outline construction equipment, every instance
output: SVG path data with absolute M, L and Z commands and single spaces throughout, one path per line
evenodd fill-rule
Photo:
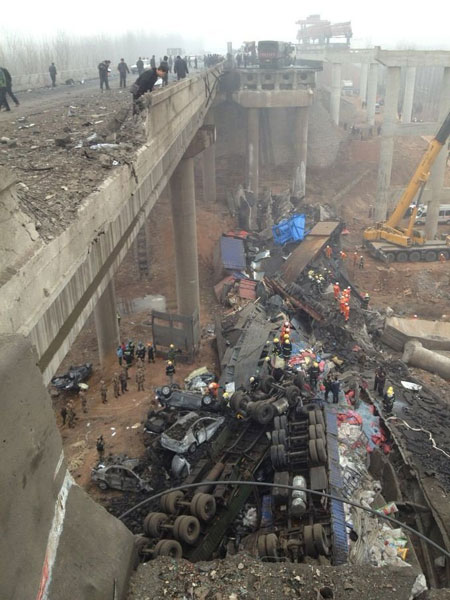
M 394 211 L 387 221 L 377 223 L 364 231 L 364 243 L 369 250 L 371 254 L 388 262 L 404 262 L 408 261 L 415 262 L 423 260 L 429 262 L 437 260 L 440 254 L 444 254 L 445 258 L 450 257 L 450 246 L 443 241 L 435 240 L 426 240 L 424 233 L 414 228 L 418 208 L 425 186 L 430 174 L 430 170 L 441 149 L 445 144 L 450 134 L 450 112 L 430 144 L 408 185 L 402 195 Z M 405 216 L 411 204 L 414 205 L 406 228 L 401 228 L 400 223 Z

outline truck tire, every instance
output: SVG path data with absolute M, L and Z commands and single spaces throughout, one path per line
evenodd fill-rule
M 278 545 L 278 539 L 275 533 L 270 533 L 266 535 L 265 545 L 266 547 L 267 556 L 268 556 L 273 559 L 275 559 L 274 562 L 277 562 L 278 556 L 278 551 L 277 553 Z
M 267 557 L 266 542 L 266 536 L 265 534 L 258 536 L 257 542 L 257 546 L 258 554 L 259 558 L 263 560 Z
M 162 535 L 161 525 L 165 524 L 169 519 L 168 515 L 164 513 L 152 512 L 147 515 L 144 521 L 143 526 L 144 532 L 150 537 L 158 538 Z
M 193 498 L 190 505 L 190 510 L 192 515 L 204 521 L 208 521 L 212 519 L 216 513 L 216 505 L 215 498 L 211 494 L 201 493 L 196 493 Z
M 155 547 L 154 552 L 154 556 L 168 556 L 172 558 L 177 559 L 181 558 L 183 553 L 182 548 L 179 542 L 175 540 L 160 540 Z
M 318 440 L 313 439 L 308 442 L 309 455 L 311 462 L 311 464 L 315 466 L 319 465 L 319 460 L 316 445 L 316 441 Z
M 184 493 L 181 491 L 175 491 L 165 495 L 161 497 L 161 507 L 166 513 L 175 514 L 178 512 L 177 502 L 184 498 Z
M 316 425 L 314 424 L 310 424 L 308 427 L 308 431 L 309 439 L 311 440 L 315 440 L 317 436 L 316 433 Z
M 288 399 L 289 403 L 291 406 L 296 403 L 301 394 L 301 391 L 297 386 L 293 385 L 295 386 L 290 386 L 286 388 L 285 393 L 286 398 Z
M 313 534 L 313 526 L 309 525 L 306 525 L 303 531 L 304 549 L 306 555 L 311 557 L 316 558 L 317 554 L 316 546 L 315 546 Z
M 196 517 L 190 516 L 182 516 L 178 527 L 178 535 L 180 540 L 192 546 L 197 541 L 200 534 L 200 525 L 199 521 Z
M 396 258 L 397 262 L 403 263 L 408 261 L 408 253 L 405 251 L 401 251 L 396 254 Z
M 315 440 L 316 444 L 316 449 L 318 458 L 320 462 L 320 464 L 325 464 L 327 461 L 327 455 L 324 440 L 322 439 L 317 439 Z
M 429 250 L 425 252 L 425 261 L 428 262 L 432 262 L 437 260 L 437 254 L 436 252 L 432 250 Z
M 314 544 L 318 554 L 321 555 L 325 555 L 329 554 L 330 550 L 329 542 L 328 541 L 324 528 L 321 524 L 313 524 L 313 534 Z
M 150 545 L 151 541 L 148 537 L 140 536 L 136 535 L 134 541 L 135 554 L 135 558 L 134 563 L 136 569 L 139 565 L 147 556 L 143 551 Z
M 320 424 L 324 426 L 325 426 L 323 411 L 319 409 L 316 409 L 315 414 L 316 425 Z
M 324 426 L 321 424 L 316 424 L 315 428 L 316 432 L 316 439 L 325 439 L 325 433 Z
M 236 412 L 240 409 L 241 403 L 241 402 L 245 397 L 245 393 L 242 391 L 236 391 L 232 396 L 230 402 L 230 406 L 233 411 Z
M 267 403 L 262 403 L 254 408 L 254 417 L 260 425 L 264 425 L 268 424 L 272 420 L 274 416 L 274 409 L 272 405 Z
M 262 391 L 266 393 L 270 392 L 272 387 L 275 382 L 275 380 L 272 376 L 268 375 L 261 379 L 260 386 L 259 386 Z
M 385 254 L 386 260 L 388 264 L 395 262 L 396 257 L 395 253 L 391 252 L 386 252 Z
M 420 251 L 416 250 L 414 250 L 409 253 L 409 261 L 412 262 L 420 262 L 421 260 L 421 255 Z

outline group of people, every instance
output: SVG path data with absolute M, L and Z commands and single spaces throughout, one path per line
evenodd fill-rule
M 15 95 L 12 90 L 12 79 L 11 75 L 9 71 L 6 67 L 0 67 L 0 110 L 3 109 L 6 111 L 11 111 L 8 101 L 7 96 L 9 95 L 13 101 L 16 106 L 19 106 L 19 101 Z

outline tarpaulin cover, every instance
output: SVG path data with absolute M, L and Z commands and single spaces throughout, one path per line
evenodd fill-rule
M 244 245 L 243 241 L 241 239 L 222 236 L 220 241 L 221 259 L 224 268 L 232 270 L 235 269 L 245 269 L 246 265 L 246 259 Z
M 305 235 L 305 214 L 297 214 L 286 220 L 280 222 L 272 227 L 273 238 L 276 243 L 281 245 L 291 241 L 300 241 L 304 239 Z

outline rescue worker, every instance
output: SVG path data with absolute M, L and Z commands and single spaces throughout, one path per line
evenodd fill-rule
M 78 391 L 78 395 L 81 401 L 82 411 L 85 414 L 87 414 L 87 396 L 86 392 L 82 389 L 81 389 Z
M 119 375 L 120 386 L 121 388 L 121 393 L 123 394 L 127 391 L 127 370 L 128 369 L 124 368 Z
M 56 78 L 57 72 L 56 67 L 54 62 L 52 62 L 48 69 L 51 80 L 52 86 L 53 88 L 56 87 Z
M 395 400 L 395 395 L 394 390 L 392 386 L 389 386 L 386 392 L 383 397 L 383 406 L 385 411 L 387 415 L 392 415 L 393 408 Z
M 126 86 L 126 77 L 127 73 L 131 73 L 126 62 L 125 64 L 124 58 L 121 58 L 119 63 L 117 69 L 119 72 L 120 78 L 119 87 L 121 88 L 125 88 Z
M 347 259 L 347 255 L 345 251 L 343 250 L 341 250 L 340 253 L 340 257 L 342 261 L 346 260 Z
M 133 341 L 134 340 L 129 340 L 128 345 L 129 349 L 131 353 L 132 359 L 134 359 L 135 355 L 135 345 Z
M 332 249 L 328 244 L 325 249 L 325 254 L 328 259 L 331 259 L 332 255 Z
M 176 351 L 174 345 L 175 344 L 170 344 L 168 354 L 168 360 L 172 362 L 175 366 Z
M 359 259 L 359 268 L 360 270 L 364 269 L 364 266 L 365 260 L 363 255 L 361 255 Z
M 345 312 L 346 296 L 343 294 L 340 299 L 339 301 L 340 309 L 340 313 L 344 316 L 345 316 Z
M 61 408 L 60 412 L 62 419 L 62 424 L 64 427 L 66 423 L 67 413 L 67 407 L 63 405 Z
M 383 396 L 384 388 L 386 380 L 386 373 L 382 366 L 377 367 L 377 368 L 375 372 L 374 387 L 374 391 L 377 391 L 380 396 Z
M 331 373 L 329 372 L 323 382 L 325 389 L 324 394 L 324 398 L 325 402 L 328 402 L 328 397 L 331 392 L 332 394 L 332 382 Z
M 249 379 L 249 383 L 250 389 L 251 391 L 255 391 L 258 389 L 259 385 L 259 378 L 254 376 L 251 376 Z
M 69 428 L 73 428 L 75 426 L 74 422 L 76 414 L 73 407 L 73 401 L 69 400 L 66 405 L 68 424 Z
M 226 405 L 229 405 L 230 399 L 230 394 L 228 392 L 224 392 L 222 396 L 223 399 Z
M 283 359 L 287 361 L 290 359 L 292 352 L 292 345 L 289 337 L 286 337 L 283 342 L 282 347 L 282 355 Z
M 136 63 L 136 67 L 138 72 L 138 75 L 140 75 L 143 73 L 144 69 L 144 64 L 141 57 L 139 57 Z
M 127 368 L 131 367 L 132 361 L 133 363 L 133 358 L 130 346 L 128 343 L 123 353 L 123 357 L 127 366 Z
M 273 342 L 273 346 L 272 353 L 278 356 L 279 356 L 282 354 L 282 350 L 279 338 L 274 338 Z
M 215 398 L 217 398 L 218 394 L 219 384 L 216 382 L 212 382 L 208 385 L 208 389 L 209 395 Z
M 333 395 L 333 403 L 338 403 L 339 399 L 340 387 L 340 383 L 336 374 L 331 384 L 331 391 Z
M 350 308 L 349 304 L 347 301 L 344 305 L 344 311 L 343 313 L 345 322 L 347 322 L 349 320 Z
M 153 346 L 151 342 L 150 341 L 147 345 L 147 350 L 148 360 L 149 364 L 150 362 L 155 363 L 154 347 Z
M 174 384 L 173 383 L 173 378 L 175 374 L 175 366 L 171 360 L 169 360 L 167 361 L 166 370 L 166 376 L 168 377 L 170 385 Z
M 102 403 L 107 403 L 107 386 L 104 380 L 101 380 L 100 384 L 101 384 L 100 390 L 101 394 Z
M 284 334 L 287 333 L 289 334 L 290 332 L 290 323 L 287 321 L 285 321 L 282 328 L 281 333 L 281 337 L 284 337 Z
M 340 287 L 339 282 L 337 282 L 333 285 L 334 299 L 337 301 L 339 301 L 340 295 Z
M 123 350 L 121 346 L 119 345 L 116 351 L 116 354 L 118 358 L 119 366 L 122 366 L 123 358 Z
M 145 374 L 143 368 L 139 368 L 136 373 L 137 392 L 138 391 L 144 391 Z
M 144 367 L 144 361 L 139 357 L 136 362 L 136 365 L 137 369 L 143 369 Z
M 309 376 L 309 380 L 312 390 L 316 390 L 318 378 L 320 373 L 319 365 L 315 360 L 310 366 L 308 370 Z
M 363 298 L 362 304 L 362 308 L 367 310 L 369 306 L 370 299 L 370 295 L 367 293 L 366 292 Z
M 120 396 L 120 381 L 119 376 L 117 372 L 115 372 L 112 380 L 114 392 L 114 397 L 117 398 Z
M 96 444 L 96 448 L 98 452 L 99 460 L 101 461 L 103 460 L 104 450 L 104 440 L 102 435 L 100 435 L 97 439 Z
M 356 266 L 358 259 L 358 252 L 355 251 L 353 254 L 353 268 L 356 268 Z
M 144 344 L 140 341 L 138 344 L 136 351 L 136 356 L 142 360 L 143 362 L 145 359 L 146 350 Z
M 442 262 L 446 262 L 446 257 L 444 253 L 440 253 L 439 256 L 439 261 Z

